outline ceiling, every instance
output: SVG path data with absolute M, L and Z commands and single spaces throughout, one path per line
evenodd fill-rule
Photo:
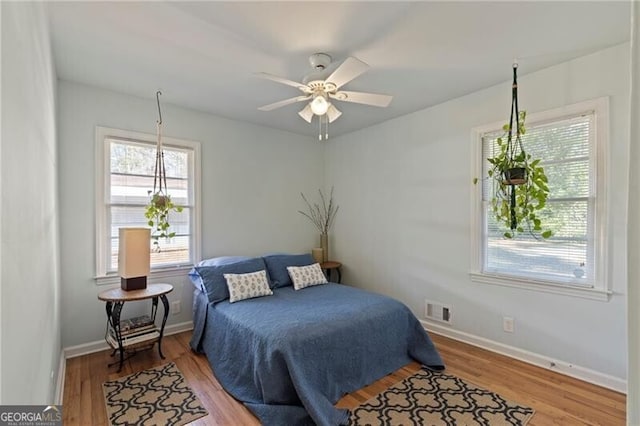
M 267 126 L 309 136 L 317 135 L 317 120 L 309 124 L 296 115 L 305 103 L 294 104 L 269 112 L 258 111 L 257 107 L 301 94 L 295 88 L 255 77 L 254 73 L 266 72 L 297 81 L 310 71 L 308 56 L 316 52 L 326 52 L 334 58 L 334 67 L 351 55 L 371 65 L 370 70 L 342 88 L 348 90 L 383 93 L 395 96 L 389 108 L 335 102 L 343 115 L 330 126 L 330 134 L 334 136 L 353 131 L 509 80 L 513 59 L 517 57 L 522 75 L 629 40 L 630 26 L 630 6 L 628 2 L 555 1 L 465 2 L 64 2 L 48 4 L 57 74 L 60 79 L 83 83 L 151 99 L 159 88 L 163 91 L 162 101 L 236 120 Z

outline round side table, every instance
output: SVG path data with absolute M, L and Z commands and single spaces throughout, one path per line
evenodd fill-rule
M 152 348 L 154 343 L 158 342 L 158 351 L 161 358 L 165 358 L 162 353 L 161 344 L 164 330 L 169 312 L 169 303 L 166 295 L 174 290 L 171 284 L 148 284 L 145 289 L 126 291 L 119 288 L 115 288 L 104 291 L 98 295 L 98 299 L 106 302 L 106 310 L 108 329 L 105 339 L 113 350 L 112 356 L 119 351 L 119 360 L 108 366 L 119 364 L 118 372 L 122 369 L 125 352 L 130 350 L 136 353 L 134 349 L 144 345 L 148 349 Z M 125 302 L 146 300 L 151 298 L 152 306 L 150 318 L 150 323 L 144 325 L 145 329 L 140 334 L 132 333 L 134 337 L 128 338 L 122 334 L 120 315 Z M 156 328 L 155 321 L 159 300 L 161 300 L 164 307 L 164 313 L 161 328 Z
M 341 283 L 341 271 L 340 269 L 342 265 L 341 262 L 335 261 L 325 261 L 327 262 L 322 262 L 320 265 L 321 269 L 324 271 L 328 281 L 331 281 L 331 277 L 333 269 L 334 270 L 336 270 L 338 278 L 336 283 Z

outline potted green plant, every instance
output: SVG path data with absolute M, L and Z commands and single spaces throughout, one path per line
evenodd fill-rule
M 151 228 L 151 236 L 154 241 L 155 250 L 159 252 L 159 238 L 173 238 L 176 232 L 169 232 L 170 225 L 169 220 L 169 212 L 181 213 L 184 207 L 175 205 L 171 199 L 170 195 L 166 193 L 168 189 L 161 134 L 162 118 L 159 99 L 160 90 L 156 94 L 159 118 L 157 122 L 157 136 L 156 159 L 154 174 L 154 189 L 147 192 L 150 197 L 149 203 L 146 207 L 145 216 L 148 221 L 147 223 Z
M 519 137 L 525 133 L 525 126 L 526 112 L 522 110 L 519 114 L 516 145 L 503 137 L 497 138 L 498 151 L 495 156 L 487 159 L 491 166 L 487 173 L 488 178 L 492 179 L 494 184 L 494 193 L 490 203 L 492 212 L 497 222 L 505 227 L 504 237 L 511 238 L 522 232 L 526 232 L 536 237 L 549 238 L 552 234 L 551 230 L 543 228 L 542 222 L 537 213 L 545 207 L 549 192 L 548 180 L 543 168 L 540 164 L 541 159 L 535 159 L 523 149 Z M 509 123 L 502 128 L 509 132 Z
M 179 213 L 183 211 L 183 207 L 174 204 L 170 196 L 160 192 L 153 193 L 149 190 L 149 195 L 151 196 L 149 204 L 146 206 L 145 215 L 148 221 L 148 224 L 152 229 L 151 235 L 155 245 L 158 246 L 158 238 L 171 238 L 175 236 L 175 232 L 169 232 L 170 225 L 169 220 L 169 213 L 173 211 L 174 212 Z
M 491 210 L 498 224 L 506 228 L 503 234 L 504 238 L 512 238 L 521 233 L 526 232 L 537 238 L 548 238 L 552 236 L 552 231 L 544 228 L 538 214 L 545 206 L 549 193 L 548 180 L 540 159 L 533 159 L 531 155 L 524 150 L 521 138 L 525 133 L 526 111 L 518 111 L 517 90 L 517 64 L 513 65 L 512 104 L 510 122 L 502 127 L 506 134 L 496 140 L 498 150 L 494 156 L 486 160 L 491 164 L 486 177 L 493 181 L 493 196 L 490 201 Z M 473 183 L 478 183 L 476 178 Z

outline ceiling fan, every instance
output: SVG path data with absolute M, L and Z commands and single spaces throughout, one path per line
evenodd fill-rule
M 328 76 L 326 70 L 332 59 L 327 53 L 315 53 L 308 58 L 313 71 L 306 75 L 301 83 L 266 73 L 256 73 L 257 76 L 294 87 L 301 91 L 302 95 L 280 101 L 257 108 L 263 111 L 270 111 L 291 104 L 304 101 L 310 101 L 298 114 L 310 124 L 314 115 L 319 116 L 320 125 L 323 120 L 327 123 L 331 123 L 343 114 L 334 106 L 331 100 L 350 102 L 381 107 L 387 107 L 392 100 L 392 96 L 380 94 L 339 90 L 340 88 L 363 73 L 369 68 L 367 64 L 354 57 L 349 57 Z

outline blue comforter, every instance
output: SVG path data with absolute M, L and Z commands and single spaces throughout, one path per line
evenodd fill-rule
M 226 390 L 250 409 L 264 425 L 339 425 L 348 423 L 348 411 L 336 409 L 333 405 L 344 394 L 357 390 L 415 360 L 432 369 L 444 369 L 442 360 L 419 322 L 406 306 L 391 298 L 339 284 L 326 284 L 295 291 L 292 287 L 275 289 L 273 296 L 250 299 L 231 304 L 227 301 L 209 305 L 203 295 L 197 298 L 194 333 L 192 348 L 204 350 L 216 377 Z

